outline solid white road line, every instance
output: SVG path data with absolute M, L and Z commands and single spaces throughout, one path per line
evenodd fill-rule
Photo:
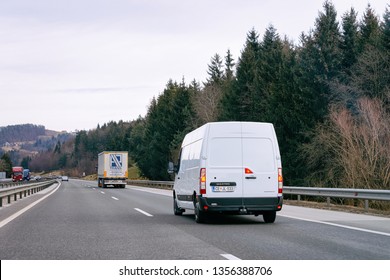
M 229 254 L 220 254 L 221 256 L 229 260 L 241 260 L 241 259 L 233 255 Z
M 34 202 L 26 207 L 17 212 L 6 219 L 0 222 L 0 228 L 1 228 L 22 214 L 30 209 L 34 206 L 42 201 L 52 194 L 56 191 L 57 191 L 61 184 L 60 182 L 57 187 L 52 191 L 38 200 Z
M 145 188 L 139 187 L 135 187 L 131 186 L 130 188 L 131 190 L 135 190 L 145 192 L 161 195 L 172 197 L 172 190 L 161 189 Z
M 117 198 L 112 196 L 111 198 L 115 200 L 120 200 Z
M 154 216 L 138 208 L 134 208 L 135 210 L 147 216 L 152 217 Z
M 334 226 L 348 229 L 360 231 L 370 233 L 382 235 L 386 236 L 390 236 L 390 233 L 375 231 L 367 229 L 355 227 L 344 225 L 333 223 L 321 221 L 314 220 L 302 218 L 295 217 L 287 215 L 282 214 L 278 215 L 281 216 L 289 218 L 301 220 L 311 222 L 317 223 Z

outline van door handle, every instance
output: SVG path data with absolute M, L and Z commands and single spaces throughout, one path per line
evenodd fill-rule
M 247 179 L 256 179 L 258 177 L 250 176 L 252 177 L 248 176 L 244 178 Z

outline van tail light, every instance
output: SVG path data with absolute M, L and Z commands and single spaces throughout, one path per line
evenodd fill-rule
M 200 171 L 200 194 L 206 194 L 206 168 L 201 168 Z
M 253 171 L 251 169 L 247 168 L 245 168 L 245 174 L 253 174 Z
M 282 194 L 283 192 L 283 181 L 282 172 L 282 168 L 278 168 L 278 194 Z

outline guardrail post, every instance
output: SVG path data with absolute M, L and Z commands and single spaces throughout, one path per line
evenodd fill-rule
M 14 201 L 17 201 L 17 193 L 15 193 L 14 196 Z
M 3 197 L 0 197 L 0 207 L 2 207 Z
M 300 196 L 299 194 L 297 199 L 299 203 L 301 199 L 301 195 Z
M 327 197 L 327 206 L 330 207 L 330 197 Z
M 19 195 L 20 195 L 20 199 L 22 199 L 22 198 L 23 194 L 22 196 L 23 192 L 20 192 Z
M 368 212 L 369 208 L 369 203 L 367 199 L 365 201 L 364 199 L 365 211 Z
M 11 202 L 11 195 L 8 195 L 8 204 L 12 203 Z

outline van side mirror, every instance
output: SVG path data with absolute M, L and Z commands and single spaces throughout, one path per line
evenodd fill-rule
M 169 174 L 173 174 L 173 173 L 177 172 L 176 168 L 173 162 L 169 162 L 168 165 L 168 172 Z

